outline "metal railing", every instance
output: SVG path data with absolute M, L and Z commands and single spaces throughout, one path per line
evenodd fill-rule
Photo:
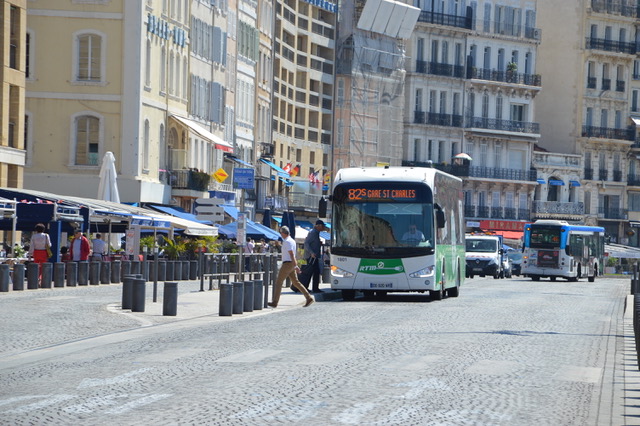
M 494 69 L 486 69 L 482 68 L 468 67 L 467 78 L 510 83 L 541 87 L 541 75 L 537 74 L 525 74 L 514 71 L 501 71 Z
M 533 213 L 542 214 L 576 215 L 584 215 L 584 203 L 580 202 L 567 202 L 545 201 L 533 200 Z
M 467 121 L 465 128 L 477 128 L 515 132 L 539 134 L 540 132 L 540 127 L 539 123 L 518 121 L 478 117 L 470 117 Z

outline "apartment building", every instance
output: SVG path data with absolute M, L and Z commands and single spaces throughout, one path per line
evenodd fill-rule
M 26 0 L 0 1 L 0 14 L 2 26 L 0 50 L 2 54 L 2 63 L 0 79 L 2 83 L 2 100 L 0 112 L 0 186 L 18 188 L 23 187 L 23 174 L 26 158 L 26 148 L 23 129 L 29 124 L 25 115 L 25 77 L 30 69 L 26 54 L 29 46 L 29 41 L 26 35 Z
M 105 2 L 88 0 L 80 2 L 29 2 L 28 21 L 29 40 L 26 114 L 29 121 L 26 132 L 27 144 L 34 147 L 28 153 L 28 168 L 25 172 L 25 187 L 58 193 L 89 197 L 97 197 L 98 174 L 102 157 L 107 150 L 115 154 L 121 200 L 125 202 L 148 202 L 179 205 L 189 211 L 195 198 L 207 195 L 211 173 L 222 165 L 222 153 L 233 151 L 233 146 L 223 139 L 221 111 L 224 104 L 223 90 L 219 81 L 221 61 L 211 42 L 224 28 L 211 23 L 212 11 L 198 7 L 192 22 L 191 2 L 160 0 L 129 1 L 123 0 Z M 192 53 L 189 48 L 193 42 L 200 49 Z M 191 24 L 198 25 L 198 31 L 192 32 Z
M 611 242 L 638 245 L 638 238 L 633 225 L 640 224 L 640 184 L 636 178 L 640 146 L 636 141 L 637 100 L 639 85 L 634 70 L 638 69 L 637 56 L 637 33 L 638 5 L 636 1 L 570 0 L 559 3 L 548 0 L 538 0 L 538 13 L 544 36 L 540 47 L 539 70 L 554 77 L 545 81 L 544 89 L 538 101 L 539 108 L 538 117 L 544 124 L 540 146 L 550 151 L 578 155 L 581 161 L 581 172 L 578 178 L 557 175 L 563 182 L 561 190 L 565 195 L 572 190 L 572 181 L 579 185 L 576 199 L 584 204 L 584 222 L 604 227 Z
M 331 169 L 330 161 L 332 141 L 332 130 L 337 4 L 328 1 L 278 0 L 275 4 L 274 60 L 273 83 L 273 126 L 272 147 L 263 149 L 263 167 L 271 168 L 274 179 L 271 183 L 270 192 L 274 195 L 261 207 L 270 208 L 277 212 L 293 208 L 298 216 L 315 216 L 318 208 L 318 203 L 323 191 L 323 178 Z

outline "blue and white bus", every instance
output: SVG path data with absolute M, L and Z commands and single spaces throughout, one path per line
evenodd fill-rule
M 570 281 L 575 281 L 586 276 L 589 282 L 593 282 L 597 276 L 602 276 L 604 263 L 604 249 L 605 231 L 603 227 L 599 227 L 579 225 L 571 225 L 564 221 L 550 220 L 539 220 L 534 223 L 525 225 L 524 232 L 524 244 L 522 266 L 522 273 L 537 282 L 541 277 L 548 277 L 553 281 L 558 277 L 564 278 Z
M 331 288 L 342 291 L 343 300 L 352 300 L 359 290 L 366 296 L 384 295 L 390 292 L 428 292 L 432 299 L 439 300 L 444 296 L 457 297 L 465 278 L 465 233 L 461 179 L 432 168 L 394 167 L 370 167 L 366 168 L 348 168 L 339 170 L 335 179 L 332 197 Z

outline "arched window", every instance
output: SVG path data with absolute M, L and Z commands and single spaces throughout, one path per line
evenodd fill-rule
M 75 136 L 74 140 L 75 146 L 74 154 L 75 154 L 74 164 L 79 165 L 96 166 L 99 164 L 100 138 L 100 118 L 89 115 L 80 115 L 75 118 L 74 122 Z

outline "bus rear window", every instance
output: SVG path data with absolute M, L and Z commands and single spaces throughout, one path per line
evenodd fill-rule
M 561 239 L 560 236 L 560 229 L 556 227 L 557 228 L 546 228 L 532 227 L 530 237 L 530 247 L 535 248 L 550 248 L 559 247 Z

